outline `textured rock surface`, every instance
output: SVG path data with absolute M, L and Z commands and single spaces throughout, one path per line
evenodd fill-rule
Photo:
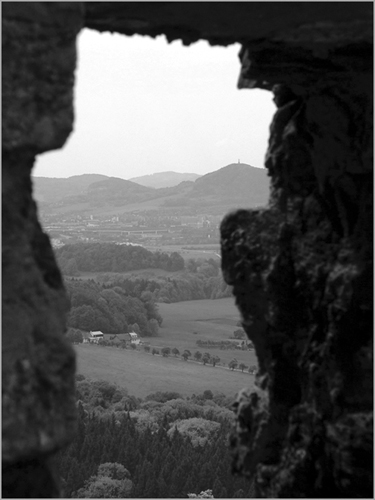
M 228 215 L 222 226 L 223 266 L 227 281 L 233 284 L 246 331 L 255 344 L 260 366 L 257 392 L 242 392 L 237 405 L 238 423 L 233 439 L 235 469 L 254 478 L 258 496 L 285 497 L 352 497 L 372 495 L 372 80 L 372 4 L 348 2 L 268 3 L 211 3 L 77 2 L 18 3 L 7 2 L 2 5 L 3 71 L 3 403 L 3 497 L 57 497 L 58 487 L 48 457 L 72 438 L 74 427 L 74 354 L 63 338 L 67 301 L 48 238 L 39 226 L 30 177 L 35 155 L 62 146 L 72 129 L 75 38 L 82 26 L 127 34 L 166 35 L 169 40 L 182 39 L 186 45 L 202 38 L 215 45 L 242 42 L 240 87 L 261 87 L 273 90 L 278 109 L 272 124 L 267 163 L 272 182 L 270 209 Z
M 32 199 L 31 171 L 36 153 L 61 147 L 72 129 L 73 117 L 72 105 L 73 75 L 75 64 L 75 38 L 82 22 L 82 9 L 71 4 L 7 4 L 3 9 L 3 122 L 2 195 L 2 408 L 3 497 L 38 497 L 37 493 L 46 497 L 54 497 L 59 492 L 50 471 L 47 457 L 69 441 L 74 436 L 75 424 L 74 379 L 75 361 L 73 349 L 64 339 L 65 317 L 68 305 L 60 273 L 57 267 L 49 240 L 40 227 L 35 203 Z M 35 474 L 41 479 L 35 482 Z
M 273 88 L 278 109 L 273 121 L 266 163 L 272 182 L 270 209 L 261 211 L 237 212 L 226 217 L 222 224 L 222 262 L 226 281 L 232 285 L 248 336 L 254 343 L 259 361 L 258 389 L 255 393 L 242 392 L 237 403 L 238 424 L 232 439 L 235 460 L 234 469 L 254 477 L 257 494 L 264 497 L 371 497 L 373 489 L 372 477 L 373 459 L 372 430 L 373 391 L 372 352 L 373 249 L 372 242 L 373 179 L 372 168 L 372 46 L 353 33 L 353 41 L 346 46 L 327 46 L 323 55 L 288 43 L 242 48 L 243 67 L 240 82 L 242 86 Z
M 364 26 L 368 26 L 367 35 L 371 37 L 372 15 L 372 6 L 363 2 L 346 2 L 344 7 L 340 7 L 334 2 L 295 2 L 289 5 L 285 2 L 243 2 L 237 2 L 235 8 L 228 2 L 215 2 L 214 6 L 207 2 L 161 2 L 155 3 L 145 2 L 120 3 L 116 2 L 86 2 L 86 27 L 100 31 L 113 31 L 130 35 L 135 33 L 153 36 L 165 34 L 169 40 L 181 39 L 186 45 L 201 39 L 209 40 L 213 44 L 226 45 L 235 41 L 243 43 L 250 41 L 258 41 L 265 46 L 268 38 L 272 38 L 276 40 L 285 39 L 296 41 L 297 45 L 308 42 L 315 47 L 321 42 L 342 40 L 346 44 L 349 36 L 364 37 Z

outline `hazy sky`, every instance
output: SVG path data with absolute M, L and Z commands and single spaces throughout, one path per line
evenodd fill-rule
M 78 66 L 76 74 L 74 130 L 62 150 L 46 153 L 38 157 L 33 176 L 66 177 L 87 173 L 96 173 L 128 179 L 137 176 L 170 170 L 204 174 L 238 161 L 258 167 L 263 167 L 269 128 L 275 109 L 270 92 L 237 88 L 240 65 L 238 57 L 239 45 L 227 47 L 211 47 L 204 40 L 185 48 L 179 40 L 168 45 L 164 35 L 154 39 L 139 36 L 127 37 L 122 35 L 97 32 L 85 29 L 78 38 Z

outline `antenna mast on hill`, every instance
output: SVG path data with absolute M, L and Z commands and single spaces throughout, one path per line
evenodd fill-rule
M 238 159 L 238 164 L 240 164 L 240 159 Z

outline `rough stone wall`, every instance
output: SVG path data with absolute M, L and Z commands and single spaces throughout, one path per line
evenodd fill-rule
M 342 39 L 340 45 L 314 52 L 287 42 L 245 47 L 241 51 L 242 64 L 241 86 L 272 88 L 278 109 L 272 124 L 266 163 L 272 180 L 272 193 L 269 209 L 242 211 L 228 215 L 222 224 L 222 265 L 227 283 L 232 284 L 245 329 L 255 346 L 259 362 L 256 392 L 241 392 L 237 404 L 237 427 L 232 437 L 234 469 L 254 477 L 257 495 L 261 497 L 311 497 L 315 498 L 372 497 L 373 445 L 373 311 L 373 197 L 372 46 L 363 39 L 366 35 L 362 32 L 355 35 L 351 44 Z
M 66 297 L 48 237 L 42 232 L 32 196 L 31 171 L 36 154 L 63 146 L 73 126 L 73 93 L 76 35 L 83 26 L 127 34 L 166 35 L 170 40 L 180 38 L 186 45 L 202 38 L 215 45 L 242 42 L 240 87 L 263 87 L 273 90 L 278 108 L 272 126 L 266 165 L 273 185 L 270 208 L 256 211 L 241 211 L 227 217 L 222 226 L 223 269 L 228 282 L 233 284 L 246 331 L 255 344 L 260 367 L 256 393 L 243 392 L 237 405 L 238 425 L 233 437 L 234 469 L 254 477 L 258 497 L 352 497 L 372 495 L 372 193 L 372 3 L 264 3 L 189 3 L 97 2 L 3 3 L 3 200 L 3 356 L 2 361 L 3 409 L 3 497 L 58 497 L 58 484 L 48 458 L 73 438 L 75 422 L 73 350 L 64 341 Z
M 49 461 L 50 455 L 73 438 L 75 427 L 75 409 L 74 386 L 75 359 L 73 349 L 64 339 L 65 320 L 68 304 L 59 270 L 56 265 L 49 239 L 43 232 L 38 221 L 36 205 L 32 198 L 31 172 L 36 154 L 61 147 L 72 130 L 73 118 L 73 74 L 75 66 L 75 38 L 82 24 L 82 10 L 79 4 L 3 4 L 2 40 L 3 74 L 2 83 L 3 97 L 2 218 L 2 449 L 3 456 L 2 497 L 57 497 L 59 492 Z

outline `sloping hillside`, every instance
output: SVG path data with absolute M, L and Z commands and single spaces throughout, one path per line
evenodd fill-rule
M 107 176 L 99 174 L 84 174 L 82 175 L 73 176 L 66 178 L 32 177 L 34 194 L 35 199 L 39 202 L 46 202 L 46 203 L 58 201 L 66 197 L 85 193 L 89 185 L 102 180 L 108 179 Z
M 87 194 L 87 200 L 92 207 L 98 204 L 120 205 L 119 206 L 140 201 L 143 201 L 151 199 L 155 197 L 155 189 L 146 187 L 130 181 L 115 177 L 111 177 L 101 181 L 93 183 L 88 187 Z
M 209 197 L 225 199 L 229 198 L 234 199 L 238 198 L 251 201 L 252 204 L 257 203 L 264 205 L 267 201 L 269 195 L 270 183 L 266 169 L 253 167 L 248 164 L 231 164 L 201 177 L 195 181 L 190 196 L 194 198 L 205 197 Z
M 130 181 L 135 182 L 141 185 L 149 187 L 158 188 L 171 187 L 176 186 L 182 182 L 187 181 L 194 181 L 201 176 L 194 173 L 182 173 L 170 171 L 166 171 L 138 177 L 131 178 Z
M 205 175 L 199 178 L 191 184 L 190 188 L 179 196 L 164 201 L 164 206 L 171 207 L 198 207 L 209 210 L 213 213 L 222 213 L 226 211 L 238 208 L 248 208 L 267 205 L 270 189 L 270 181 L 266 169 L 253 167 L 249 165 L 237 163 L 228 165 L 218 170 Z

